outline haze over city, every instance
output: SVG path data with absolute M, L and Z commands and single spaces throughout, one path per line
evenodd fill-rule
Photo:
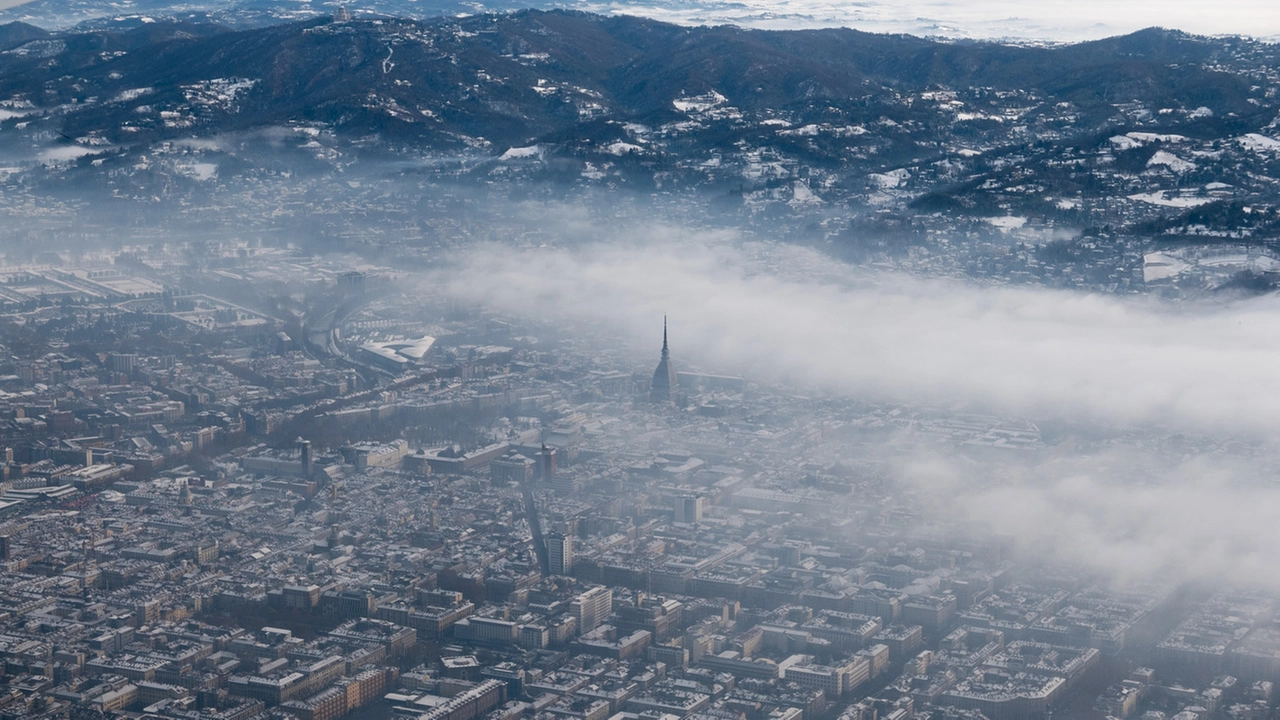
M 0 720 L 1273 720 L 1280 672 L 1280 372 L 1280 13 L 1261 3 L 774 2 L 311 0 L 0 0 Z

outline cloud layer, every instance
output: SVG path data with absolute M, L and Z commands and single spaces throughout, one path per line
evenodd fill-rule
M 963 38 L 998 38 L 1057 41 L 1083 41 L 1126 33 L 1154 25 L 1199 34 L 1239 34 L 1265 38 L 1280 36 L 1280 16 L 1269 3 L 1252 0 L 1227 0 L 1214 6 L 1214 12 L 1206 12 L 1204 3 L 1184 0 L 1080 0 L 1071 3 L 1027 2 L 1020 0 L 918 0 L 914 2 L 891 2 L 884 0 L 851 3 L 834 0 L 704 0 L 676 3 L 640 0 L 586 0 L 577 6 L 597 11 L 645 15 L 656 19 L 689 24 L 733 23 L 746 26 L 773 29 L 845 26 L 867 31 Z
M 1115 451 L 1092 457 L 1053 460 L 1040 465 L 991 471 L 989 466 L 981 473 L 954 458 L 915 457 L 899 469 L 899 479 L 925 503 L 925 517 L 941 523 L 962 519 L 974 526 L 1016 537 L 1018 550 L 1026 556 L 1051 559 L 1095 571 L 1117 586 L 1153 582 L 1225 582 L 1280 591 L 1280 559 L 1272 550 L 1280 540 L 1280 488 L 1257 481 L 1268 476 L 1259 465 L 1236 458 L 1198 456 L 1175 462 L 1132 451 Z
M 459 296 L 509 312 L 604 323 L 636 340 L 655 343 L 662 315 L 671 315 L 673 348 L 677 361 L 697 363 L 707 369 L 852 395 L 904 402 L 977 402 L 1005 412 L 1122 424 L 1154 423 L 1180 429 L 1266 434 L 1280 421 L 1280 301 L 1270 298 L 1210 307 L 1166 307 L 1147 301 L 1035 289 L 981 288 L 959 282 L 857 272 L 804 249 L 735 243 L 724 237 L 659 229 L 624 243 L 605 242 L 518 252 L 494 247 L 478 249 L 461 258 L 459 266 L 437 280 Z
M 1031 289 L 978 287 L 967 283 L 854 270 L 808 250 L 779 245 L 740 243 L 727 234 L 687 232 L 659 226 L 636 232 L 607 231 L 573 215 L 559 225 L 573 245 L 516 250 L 496 246 L 471 249 L 432 281 L 458 296 L 509 313 L 572 323 L 586 333 L 602 327 L 641 347 L 637 368 L 656 360 L 662 314 L 669 314 L 675 362 L 844 395 L 909 403 L 972 402 L 1010 413 L 1137 426 L 1147 424 L 1265 438 L 1280 421 L 1280 303 L 1274 298 L 1201 306 L 1169 306 L 1150 301 Z M 896 478 L 930 522 L 958 523 L 1013 535 L 1025 553 L 1088 567 L 1121 586 L 1132 581 L 1230 580 L 1280 590 L 1280 491 L 1265 460 L 1219 454 L 1181 457 L 1133 448 L 1004 465 L 902 446 Z M 627 236 L 625 241 L 599 240 L 612 234 Z

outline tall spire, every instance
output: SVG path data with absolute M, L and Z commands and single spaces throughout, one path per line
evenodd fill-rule
M 677 376 L 674 365 L 671 361 L 668 342 L 667 319 L 664 314 L 663 343 L 660 362 L 655 370 L 650 390 L 650 402 L 672 404 L 678 398 L 678 385 Z

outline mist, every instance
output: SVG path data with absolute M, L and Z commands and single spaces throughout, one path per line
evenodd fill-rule
M 129 15 L 60 35 L 9 25 L 0 106 L 0 447 L 1 655 L 6 715 L 375 718 L 667 717 L 677 720 L 1041 720 L 1049 716 L 1213 720 L 1269 718 L 1280 673 L 1280 482 L 1280 372 L 1280 119 L 1280 45 L 1151 31 L 1080 49 L 842 34 L 675 28 L 634 18 L 458 6 L 422 23 L 402 18 L 403 0 L 309 7 L 196 2 L 173 24 L 141 0 Z M 839 5 L 823 0 L 581 2 L 567 5 L 676 21 L 767 27 L 843 25 L 895 33 L 1056 41 L 1113 34 L 1156 23 L 1199 32 L 1280 33 L 1269 6 L 1083 2 L 1068 8 L 967 0 Z M 90 18 L 105 5 L 34 0 L 14 16 Z M 427 0 L 412 12 L 436 14 L 456 0 Z
M 1145 583 L 1225 583 L 1280 590 L 1280 561 L 1270 549 L 1280 540 L 1276 509 L 1280 504 L 1280 489 L 1267 481 L 1274 474 L 1260 462 L 1217 454 L 1172 458 L 1129 448 L 1112 450 L 1087 457 L 1055 458 L 1034 466 L 976 466 L 955 457 L 945 457 L 923 451 L 902 462 L 895 472 L 901 487 L 914 492 L 923 509 L 922 515 L 938 525 L 959 521 L 975 527 L 1012 536 L 1023 559 L 1052 562 L 1096 572 L 1111 585 L 1123 588 Z
M 460 296 L 505 312 L 599 322 L 656 346 L 659 317 L 670 315 L 673 351 L 678 362 L 823 391 L 905 403 L 977 403 L 1003 412 L 1119 425 L 1156 424 L 1184 430 L 1263 434 L 1280 419 L 1280 378 L 1273 370 L 1280 344 L 1280 302 L 1271 297 L 1212 304 L 1156 305 L 1153 301 L 1046 290 L 979 285 L 852 268 L 806 248 L 736 241 L 731 233 L 691 232 L 659 227 L 636 231 L 625 240 L 515 251 L 491 246 L 459 254 L 456 267 L 433 280 Z
M 802 392 L 895 403 L 974 408 L 1107 430 L 1115 438 L 1126 428 L 1167 434 L 1185 432 L 1260 440 L 1280 418 L 1280 380 L 1272 369 L 1280 347 L 1280 306 L 1274 298 L 1159 306 L 1150 300 L 919 278 L 843 265 L 812 249 L 741 240 L 732 233 L 657 227 L 615 233 L 596 226 L 593 240 L 519 250 L 490 246 L 462 252 L 451 269 L 431 277 L 447 292 L 503 313 L 610 329 L 634 342 L 639 366 L 657 360 L 660 316 L 670 316 L 672 354 L 679 367 L 745 375 L 752 381 L 785 383 Z M 1267 550 L 1280 541 L 1280 488 L 1270 486 L 1267 462 L 1227 452 L 1173 451 L 1122 442 L 1082 453 L 1069 446 L 1030 463 L 977 461 L 909 440 L 897 444 L 894 478 L 934 524 L 1014 535 L 1023 557 L 1084 568 L 1118 587 L 1138 582 L 1231 581 L 1280 589 L 1280 560 Z M 565 223 L 570 237 L 590 236 L 576 216 Z

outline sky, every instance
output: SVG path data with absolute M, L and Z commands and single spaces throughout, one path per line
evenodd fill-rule
M 960 38 L 1066 42 L 1094 39 L 1130 32 L 1155 25 L 1200 34 L 1239 34 L 1274 40 L 1280 38 L 1280 11 L 1274 3 L 1255 0 L 1220 0 L 1209 5 L 1199 0 L 1075 0 L 1068 2 L 1017 0 L 793 0 L 487 0 L 475 5 L 503 9 L 524 5 L 541 8 L 567 7 L 598 12 L 634 14 L 682 24 L 734 24 L 760 28 L 783 29 L 843 26 L 869 31 Z M 433 2 L 410 1 L 405 9 L 432 14 Z M 103 9 L 114 13 L 128 12 L 133 3 L 103 3 Z M 22 4 L 25 0 L 0 0 L 0 10 Z M 339 0 L 315 0 L 316 7 L 339 5 Z M 343 0 L 343 4 L 359 8 L 360 0 Z M 203 4 L 184 0 L 183 7 Z

